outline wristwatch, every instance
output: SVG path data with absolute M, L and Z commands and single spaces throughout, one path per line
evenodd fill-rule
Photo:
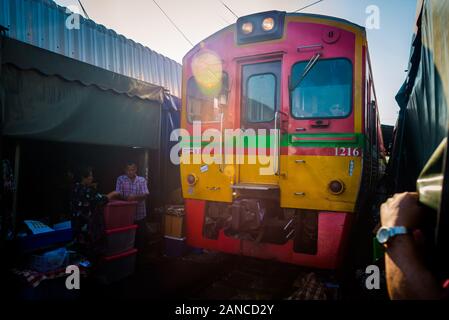
M 401 226 L 397 226 L 395 227 L 381 227 L 378 231 L 376 235 L 376 237 L 377 241 L 381 244 L 385 244 L 389 241 L 394 237 L 398 235 L 410 234 L 410 230 L 405 227 Z

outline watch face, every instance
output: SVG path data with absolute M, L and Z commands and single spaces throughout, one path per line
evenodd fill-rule
M 377 234 L 377 239 L 379 243 L 383 244 L 387 242 L 389 238 L 389 230 L 385 228 L 380 228 Z

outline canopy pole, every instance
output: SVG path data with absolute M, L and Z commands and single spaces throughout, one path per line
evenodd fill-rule
M 14 183 L 15 189 L 14 187 L 13 202 L 12 215 L 11 219 L 12 227 L 13 234 L 15 234 L 16 227 L 17 209 L 18 198 L 19 182 L 19 174 L 20 170 L 19 170 L 21 154 L 21 147 L 19 143 L 16 144 L 15 152 L 14 173 Z
M 145 149 L 144 156 L 144 160 L 145 178 L 147 181 L 148 183 L 149 179 L 149 150 L 147 149 Z
M 142 165 L 144 177 L 146 180 L 147 186 L 151 195 L 152 191 L 150 188 L 149 183 L 149 153 L 148 149 L 144 149 L 143 159 L 140 157 L 141 161 L 143 160 L 143 164 Z M 149 201 L 148 196 L 147 199 L 145 201 L 146 203 L 147 213 L 148 215 L 149 205 Z
M 164 101 L 159 107 L 158 139 L 157 164 L 157 181 L 159 188 L 158 198 L 160 202 L 157 205 L 159 206 L 165 202 L 166 192 L 165 186 L 166 184 L 166 176 L 162 177 L 162 171 L 161 173 L 164 157 L 162 153 L 164 149 L 162 145 L 163 141 L 162 136 L 163 118 L 162 120 L 164 110 L 163 107 L 166 99 L 164 97 Z

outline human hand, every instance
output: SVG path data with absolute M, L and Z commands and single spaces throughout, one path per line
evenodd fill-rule
M 106 195 L 109 200 L 120 199 L 120 195 L 121 196 L 119 192 L 113 191 Z
M 381 221 L 383 227 L 389 227 L 402 226 L 413 229 L 419 226 L 423 218 L 424 208 L 419 205 L 419 198 L 417 193 L 405 192 L 407 193 L 396 194 L 381 205 Z

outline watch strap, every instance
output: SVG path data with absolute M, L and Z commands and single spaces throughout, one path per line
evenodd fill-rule
M 409 231 L 406 227 L 402 226 L 397 226 L 389 228 L 389 237 L 390 239 L 398 235 L 408 234 L 409 232 Z

